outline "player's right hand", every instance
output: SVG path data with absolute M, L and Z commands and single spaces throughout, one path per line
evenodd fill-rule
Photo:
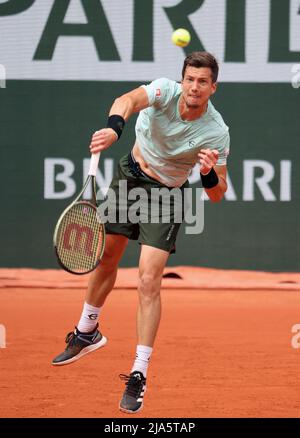
M 97 131 L 93 134 L 89 148 L 91 153 L 95 154 L 108 148 L 116 141 L 118 140 L 118 137 L 116 133 L 113 129 L 109 128 L 105 128 L 98 131 Z

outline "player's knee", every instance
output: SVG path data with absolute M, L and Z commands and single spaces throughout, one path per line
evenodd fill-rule
M 151 300 L 155 298 L 160 294 L 160 290 L 161 276 L 157 276 L 153 274 L 149 273 L 142 273 L 144 274 L 140 274 L 138 284 L 138 291 L 140 295 L 142 298 Z

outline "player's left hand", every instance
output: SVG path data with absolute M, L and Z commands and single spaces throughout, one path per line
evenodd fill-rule
M 200 172 L 204 175 L 209 173 L 211 169 L 215 166 L 218 160 L 219 154 L 220 153 L 216 150 L 206 149 L 201 149 L 198 155 L 199 160 L 200 164 Z

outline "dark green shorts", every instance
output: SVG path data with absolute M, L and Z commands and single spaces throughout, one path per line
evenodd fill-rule
M 187 180 L 181 188 L 171 189 L 157 181 L 153 179 L 134 167 L 131 155 L 120 158 L 117 171 L 110 185 L 109 191 L 104 199 L 100 203 L 98 209 L 102 218 L 104 213 L 106 215 L 105 226 L 107 234 L 118 234 L 123 235 L 132 240 L 138 240 L 140 244 L 144 244 L 164 250 L 171 253 L 175 252 L 175 243 L 178 231 L 183 220 L 184 214 L 184 190 L 189 184 Z

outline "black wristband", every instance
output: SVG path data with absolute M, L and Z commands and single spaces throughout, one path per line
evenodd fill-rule
M 109 128 L 113 129 L 116 133 L 118 137 L 118 140 L 121 136 L 123 131 L 123 129 L 125 125 L 125 121 L 123 117 L 119 115 L 112 115 L 108 117 L 107 126 L 107 128 Z
M 209 189 L 214 187 L 219 183 L 219 179 L 218 176 L 215 171 L 214 168 L 211 168 L 210 172 L 208 174 L 204 175 L 200 172 L 202 184 L 203 187 Z

